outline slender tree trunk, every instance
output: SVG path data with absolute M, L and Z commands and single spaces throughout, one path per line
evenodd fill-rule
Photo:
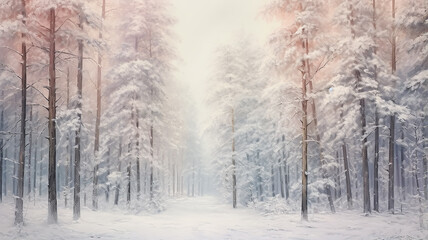
M 307 196 L 308 178 L 307 180 L 308 174 L 308 164 L 307 160 L 308 142 L 307 143 L 308 137 L 308 131 L 307 126 L 308 128 L 307 113 L 307 104 L 308 102 L 306 93 L 307 93 L 306 87 L 307 85 L 307 72 L 305 65 L 305 61 L 302 62 L 303 67 L 302 84 L 302 200 L 301 211 L 302 219 L 308 221 L 308 205 L 307 207 L 308 201 Z M 303 48 L 307 49 L 307 40 L 303 44 Z
M 284 179 L 283 177 L 281 160 L 279 157 L 278 162 L 279 177 L 280 179 L 280 187 L 281 197 L 283 198 L 285 197 L 284 188 Z
M 31 197 L 31 168 L 32 150 L 32 125 L 33 111 L 33 107 L 34 106 L 30 105 L 30 114 L 29 118 L 30 126 L 29 140 L 28 163 L 28 175 L 27 180 L 28 178 L 27 185 L 27 192 L 28 198 L 30 201 Z
M 378 128 L 379 122 L 379 118 L 377 108 L 375 110 L 375 148 L 374 167 L 374 186 L 373 184 L 374 190 L 374 206 L 373 210 L 379 212 L 379 166 L 379 126 Z
M 21 128 L 20 135 L 20 141 L 19 158 L 17 180 L 17 195 L 15 199 L 16 206 L 15 209 L 15 224 L 23 224 L 23 201 L 24 185 L 25 163 L 26 132 L 26 121 L 27 87 L 27 58 L 26 37 L 24 33 L 21 34 L 22 42 L 22 47 L 21 54 L 22 58 L 21 73 L 21 117 L 20 124 Z M 26 17 L 25 2 L 26 1 L 22 0 L 22 11 L 23 19 L 22 21 L 25 26 Z
M 373 210 L 379 212 L 379 172 L 378 168 L 379 160 L 379 119 L 378 108 L 379 107 L 375 106 L 375 146 L 374 165 L 374 169 L 373 200 L 374 204 L 373 206 Z M 375 32 L 375 37 L 376 39 L 377 29 L 377 25 L 376 4 L 376 0 L 372 0 L 373 14 L 373 25 Z M 377 65 L 374 65 L 374 78 L 376 82 L 377 80 Z M 374 50 L 374 54 L 377 54 L 377 47 L 375 47 Z
M 283 146 L 282 154 L 282 158 L 284 163 L 283 165 L 285 184 L 285 198 L 288 199 L 289 197 L 289 171 L 288 173 L 287 169 L 288 171 L 286 158 L 285 151 L 285 137 L 283 134 L 282 138 Z
M 3 179 L 4 171 L 3 167 L 4 151 L 4 144 L 3 135 L 0 135 L 0 203 L 2 202 L 3 190 Z M 3 131 L 4 127 L 4 107 L 2 104 L 1 108 L 0 117 L 0 131 Z M 3 98 L 4 94 L 3 90 L 1 93 L 1 97 Z
M 231 111 L 232 125 L 232 190 L 233 204 L 233 208 L 237 208 L 237 196 L 236 177 L 236 172 L 235 153 L 235 123 L 234 110 L 232 107 Z
M 347 195 L 348 209 L 352 209 L 353 205 L 352 194 L 351 185 L 350 172 L 348 158 L 347 152 L 347 148 L 345 143 L 343 143 L 342 146 L 342 152 L 344 163 L 345 175 L 346 187 L 347 191 Z
M 274 172 L 274 168 L 272 164 L 271 166 L 271 191 L 272 197 L 275 197 L 275 181 Z
M 115 195 L 114 204 L 117 205 L 118 205 L 119 199 L 120 185 L 120 179 L 118 180 L 116 180 L 116 184 Z M 122 150 L 122 140 L 120 140 L 119 146 L 118 163 L 118 171 L 121 175 L 122 176 L 121 168 Z
M 405 160 L 405 148 L 406 147 L 402 146 L 400 148 L 400 155 L 401 163 L 400 167 L 401 175 L 401 190 L 402 200 L 405 201 L 406 199 L 406 192 L 405 185 L 406 187 L 405 178 L 405 164 L 404 166 Z M 402 124 L 401 135 L 401 139 L 404 144 L 404 124 Z
M 97 76 L 97 105 L 96 116 L 95 133 L 94 154 L 95 158 L 94 159 L 93 182 L 93 193 L 92 206 L 94 210 L 98 209 L 98 178 L 99 158 L 100 160 L 99 151 L 99 140 L 100 132 L 101 110 L 101 90 L 102 68 L 102 56 L 100 52 L 98 53 Z M 105 0 L 102 0 L 102 22 L 105 18 Z M 99 34 L 99 38 L 101 41 L 103 37 L 102 33 L 103 29 L 100 29 Z
M 34 204 L 35 206 L 36 198 L 36 187 L 37 169 L 37 152 L 39 151 L 38 146 L 38 140 L 36 137 L 35 141 L 34 146 L 35 144 L 34 154 L 34 158 L 33 175 L 33 196 Z
M 423 151 L 424 149 L 423 158 L 423 174 L 424 190 L 424 194 L 425 200 L 428 200 L 428 160 L 426 152 L 427 146 L 426 147 L 426 142 L 427 140 L 425 136 L 426 132 L 425 127 L 426 126 L 425 123 L 427 119 L 427 117 L 425 116 L 422 121 L 422 133 Z
M 49 123 L 48 127 L 49 135 L 49 156 L 48 189 L 48 223 L 57 223 L 57 200 L 56 177 L 56 90 L 55 47 L 55 35 L 56 29 L 55 20 L 55 9 L 51 8 L 49 11 L 50 15 L 50 34 L 49 69 L 49 119 L 48 117 Z
M 77 108 L 78 127 L 75 133 L 75 148 L 74 171 L 74 195 L 73 212 L 73 216 L 74 220 L 78 220 L 80 217 L 80 200 L 81 188 L 80 177 L 81 173 L 80 172 L 81 150 L 81 140 L 82 106 L 82 100 L 83 78 L 83 42 L 80 38 L 78 41 L 78 60 L 77 83 L 77 97 L 78 99 L 76 108 Z M 82 16 L 79 16 L 80 19 L 79 26 L 82 30 L 83 26 L 83 21 Z
M 66 183 L 65 185 L 66 187 L 64 193 L 64 202 L 66 208 L 68 204 L 68 197 L 70 189 L 70 184 L 71 178 L 70 170 L 71 163 L 70 165 L 71 159 L 71 155 L 69 155 L 70 149 L 70 133 L 68 130 L 66 137 L 66 151 L 67 155 L 66 160 L 66 174 L 65 179 Z M 67 106 L 67 110 L 70 110 L 70 91 L 69 87 L 70 81 L 70 77 L 69 68 L 67 68 L 67 97 L 66 102 Z
M 110 167 L 111 169 L 110 162 L 110 148 L 108 148 L 107 153 L 107 171 L 106 175 L 107 177 L 110 176 Z M 110 181 L 106 184 L 106 192 L 105 190 L 106 198 L 106 202 L 109 203 L 110 189 L 111 184 Z
M 154 158 L 153 139 L 153 123 L 150 127 L 150 153 L 151 157 L 150 162 L 150 180 L 149 178 L 150 186 L 150 199 L 152 202 L 154 195 L 153 189 L 154 187 L 154 174 L 153 170 Z
M 363 171 L 363 203 L 364 213 L 370 213 L 371 211 L 370 202 L 369 175 L 368 164 L 367 147 L 366 126 L 365 105 L 365 99 L 363 98 L 361 99 L 360 100 L 360 106 L 362 121 L 362 136 L 363 138 L 362 145 Z
M 394 213 L 394 163 L 395 153 L 394 149 L 395 145 L 395 114 L 391 114 L 390 119 L 390 123 L 389 146 L 389 164 L 388 195 L 388 210 Z M 392 74 L 395 74 L 396 68 L 396 47 L 395 24 L 395 0 L 392 0 L 392 17 L 393 21 L 392 26 L 392 47 L 391 62 Z
M 130 206 L 131 196 L 131 162 L 129 159 L 127 169 L 127 204 L 128 208 Z M 131 150 L 131 143 L 129 143 L 128 146 L 128 155 Z
M 131 205 L 130 204 L 131 198 L 131 163 L 129 160 L 127 168 L 127 206 Z
M 290 198 L 289 197 L 290 183 L 290 170 L 289 166 L 285 166 L 287 167 L 285 168 L 287 172 L 286 179 L 285 177 L 286 181 L 286 199 Z
M 136 178 L 137 184 L 137 200 L 141 199 L 140 198 L 141 192 L 141 178 L 140 165 L 140 161 L 139 157 L 140 153 L 139 140 L 140 136 L 139 131 L 139 121 L 138 116 L 139 118 L 138 111 L 137 109 L 136 111 L 135 117 L 136 123 L 136 151 L 137 157 L 136 157 L 137 179 Z
M 173 177 L 172 182 L 173 180 L 172 187 L 172 195 L 175 196 L 176 190 L 176 164 L 174 163 L 172 167 L 173 175 Z
M 3 182 L 4 187 L 3 192 L 4 192 L 4 196 L 7 196 L 7 185 L 8 187 L 7 182 L 7 164 L 8 166 L 7 162 L 4 162 L 4 170 L 3 168 L 4 176 L 4 184 Z M 4 151 L 4 158 L 7 158 L 8 154 L 7 152 L 7 148 L 2 150 Z
M 42 173 L 43 169 L 43 163 L 44 162 L 40 161 L 39 168 L 39 197 L 43 196 L 42 195 L 42 179 L 43 171 Z M 44 145 L 43 140 L 41 143 L 41 149 L 43 149 Z

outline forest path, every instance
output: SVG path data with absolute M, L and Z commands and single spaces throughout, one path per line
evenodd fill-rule
M 0 240 L 14 239 L 36 240 L 86 240 L 91 239 L 128 240 L 175 239 L 173 240 L 190 239 L 200 240 L 211 239 L 215 240 L 228 239 L 241 239 L 245 240 L 268 239 L 409 239 L 426 239 L 428 231 L 419 231 L 417 215 L 409 214 L 403 215 L 376 214 L 366 217 L 356 211 L 347 211 L 335 214 L 310 214 L 310 222 L 301 222 L 299 213 L 265 216 L 254 210 L 242 207 L 233 210 L 230 204 L 226 204 L 213 197 L 205 196 L 192 198 L 179 198 L 168 200 L 166 210 L 158 214 L 132 213 L 124 214 L 122 209 L 101 210 L 96 212 L 86 208 L 82 208 L 82 218 L 76 222 L 72 220 L 72 212 L 70 208 L 59 208 L 59 225 L 46 225 L 46 207 L 44 202 L 37 203 L 36 206 L 26 205 L 25 214 L 26 227 L 20 228 L 13 226 L 14 214 L 14 205 L 11 199 L 0 204 Z

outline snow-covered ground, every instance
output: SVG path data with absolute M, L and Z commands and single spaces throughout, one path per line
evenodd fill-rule
M 356 211 L 348 211 L 335 214 L 311 214 L 309 222 L 301 222 L 299 213 L 266 216 L 252 209 L 244 208 L 234 209 L 212 197 L 185 198 L 170 200 L 167 205 L 167 210 L 158 214 L 124 214 L 120 209 L 105 210 L 94 212 L 87 208 L 82 209 L 82 219 L 76 222 L 72 220 L 72 209 L 59 208 L 59 225 L 47 225 L 46 220 L 47 209 L 43 204 L 27 205 L 25 213 L 26 226 L 20 228 L 13 226 L 14 214 L 14 206 L 11 201 L 0 204 L 0 240 L 19 239 L 31 240 L 36 239 L 41 240 L 50 239 L 54 240 L 69 239 L 75 240 L 96 239 L 115 239 L 119 240 L 134 239 L 138 240 L 163 239 L 246 239 L 388 239 L 428 239 L 428 230 L 419 230 L 418 219 L 414 214 L 403 215 L 379 214 L 373 214 L 367 217 Z

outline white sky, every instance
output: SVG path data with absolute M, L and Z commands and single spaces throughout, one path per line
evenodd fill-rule
M 212 69 L 212 61 L 215 55 L 215 50 L 222 44 L 230 42 L 239 37 L 239 35 L 244 33 L 253 37 L 256 42 L 263 44 L 267 39 L 267 34 L 272 30 L 267 27 L 266 21 L 259 15 L 263 5 L 267 1 L 257 0 L 171 0 L 174 12 L 173 14 L 177 20 L 175 31 L 179 39 L 178 48 L 178 53 L 183 62 L 179 66 L 179 80 L 189 85 L 192 96 L 196 102 L 198 113 L 202 115 L 206 115 L 206 110 L 204 107 L 204 102 L 208 92 L 206 88 L 206 84 Z

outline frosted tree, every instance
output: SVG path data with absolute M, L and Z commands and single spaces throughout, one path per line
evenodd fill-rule
M 324 156 L 322 143 L 320 142 L 321 138 L 318 129 L 315 98 L 311 95 L 314 91 L 313 80 L 317 74 L 330 59 L 321 57 L 329 54 L 327 49 L 315 40 L 322 38 L 321 30 L 323 26 L 320 21 L 324 16 L 325 11 L 322 1 L 273 1 L 266 9 L 267 14 L 277 17 L 283 25 L 273 36 L 272 40 L 276 53 L 284 67 L 283 71 L 287 71 L 292 76 L 288 81 L 296 81 L 299 72 L 301 75 L 301 98 L 302 146 L 302 218 L 307 221 L 308 183 L 308 133 L 310 122 L 314 122 L 313 126 L 319 147 L 319 161 L 321 165 L 322 176 L 324 179 L 324 190 L 327 195 L 331 211 L 335 211 L 332 195 L 331 187 L 328 181 L 328 167 L 327 160 Z M 293 13 L 293 20 L 284 20 L 287 13 Z M 308 121 L 310 112 L 312 112 L 312 121 Z M 313 107 L 308 110 L 308 103 Z
M 125 121 L 127 127 L 120 131 L 129 131 L 128 136 L 130 136 L 132 149 L 130 157 L 136 161 L 136 170 L 137 200 L 141 194 L 141 157 L 148 154 L 149 167 L 148 185 L 151 199 L 155 201 L 159 185 L 155 185 L 155 173 L 161 165 L 155 162 L 155 144 L 162 137 L 161 128 L 166 120 L 162 111 L 165 101 L 165 84 L 171 77 L 172 66 L 171 61 L 174 57 L 171 28 L 174 21 L 167 13 L 168 5 L 167 1 L 134 1 L 124 6 L 124 11 L 129 11 L 136 14 L 127 14 L 122 17 L 119 28 L 123 30 L 121 50 L 116 55 L 115 61 L 119 63 L 118 67 L 112 70 L 112 80 L 111 99 L 116 99 L 108 108 L 109 114 L 113 113 L 114 109 L 119 110 L 115 114 L 121 116 L 121 121 Z M 145 130 L 149 131 L 149 136 L 144 134 Z M 149 147 L 144 144 L 149 141 Z

